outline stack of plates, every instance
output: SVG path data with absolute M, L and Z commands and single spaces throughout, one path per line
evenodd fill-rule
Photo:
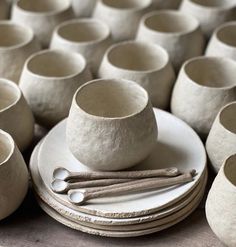
M 174 116 L 162 110 L 154 109 L 159 129 L 157 146 L 149 158 L 137 166 L 132 169 L 136 170 L 155 169 L 170 167 L 176 167 L 182 171 L 188 171 L 194 169 L 198 172 L 193 182 L 182 185 L 150 192 L 140 193 L 109 198 L 103 198 L 91 200 L 82 206 L 75 206 L 69 203 L 67 199 L 67 195 L 56 194 L 51 191 L 50 186 L 54 169 L 58 167 L 63 167 L 74 172 L 88 171 L 89 169 L 73 157 L 66 144 L 66 119 L 51 130 L 41 143 L 39 143 L 32 154 L 30 168 L 34 187 L 40 207 L 52 217 L 58 221 L 72 228 L 96 235 L 115 237 L 128 237 L 144 235 L 159 231 L 167 228 L 181 221 L 194 211 L 199 204 L 203 196 L 207 180 L 206 157 L 204 146 L 195 132 L 185 123 Z

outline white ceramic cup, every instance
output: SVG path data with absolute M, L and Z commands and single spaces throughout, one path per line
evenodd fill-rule
M 227 57 L 232 59 L 236 61 L 236 21 L 234 22 L 228 22 L 223 24 L 215 30 L 208 44 L 205 55 L 209 56 L 214 56 Z
M 198 22 L 194 17 L 185 14 L 178 11 L 170 10 L 163 10 L 149 13 L 144 16 L 141 21 L 137 35 L 137 40 L 154 43 L 159 45 L 166 49 L 169 54 L 172 63 L 177 72 L 182 64 L 184 62 L 188 59 L 197 56 L 202 55 L 204 47 L 205 41 Z
M 152 0 L 152 6 L 153 8 L 158 10 L 159 9 L 178 9 L 179 6 L 182 1 L 183 0 Z
M 36 36 L 41 43 L 44 48 L 48 47 L 53 31 L 56 26 L 62 22 L 73 18 L 74 16 L 70 0 L 42 0 L 38 1 L 26 0 L 19 0 L 13 5 L 12 16 L 12 20 L 16 22 L 25 26 L 28 26 L 32 28 Z
M 185 121 L 199 133 L 201 137 L 206 138 L 219 111 L 222 107 L 228 103 L 236 100 L 235 85 L 236 87 L 236 62 L 227 58 L 211 57 L 198 57 L 189 60 L 184 64 L 180 72 L 173 90 L 171 104 L 171 111 L 177 116 Z
M 93 19 L 76 19 L 67 21 L 59 25 L 54 31 L 50 47 L 52 49 L 59 49 L 77 52 L 83 55 L 87 61 L 87 62 L 93 73 L 96 75 L 103 56 L 108 47 L 112 44 L 112 42 L 109 26 L 99 20 Z
M 0 77 L 8 79 L 18 83 L 19 78 L 24 65 L 24 63 L 29 56 L 40 49 L 39 43 L 37 41 L 34 36 L 33 31 L 29 28 L 23 26 L 9 21 L 0 21 Z
M 163 109 L 167 109 L 169 106 L 172 89 L 175 79 L 175 73 L 169 59 L 168 53 L 161 47 L 157 45 L 135 41 L 128 41 L 116 44 L 109 48 L 104 57 L 99 70 L 98 76 L 101 78 L 112 78 L 133 80 L 143 87 L 148 93 L 153 106 Z
M 148 156 L 155 146 L 157 138 L 157 128 L 154 113 L 146 91 L 134 81 L 115 79 L 101 79 L 92 81 L 79 88 L 74 97 L 67 123 L 67 129 L 66 133 L 68 146 L 75 157 L 85 165 L 93 169 L 113 171 L 125 169 L 131 167 L 145 159 Z
M 236 247 L 236 239 L 235 235 L 236 229 L 236 176 L 236 154 L 227 159 L 222 167 L 219 172 L 210 190 L 206 203 L 206 215 L 208 222 L 210 226 L 213 231 L 221 241 L 229 247 Z
M 206 148 L 211 165 L 216 173 L 218 172 L 226 158 L 236 153 L 236 102 L 233 102 L 223 107 L 217 116 L 214 122 L 206 142 Z
M 2 130 L 0 130 L 0 202 L 1 206 L 0 215 L 0 220 L 4 219 L 15 211 L 19 207 L 23 200 L 27 192 L 28 188 L 28 178 L 29 180 L 27 168 L 23 158 L 20 152 L 14 142 L 14 141 L 10 135 Z
M 235 10 L 236 4 L 235 0 L 183 0 L 181 5 L 180 7 L 180 11 L 186 14 L 189 14 L 195 17 L 200 23 L 202 29 L 207 38 L 209 38 L 214 30 L 216 28 L 223 23 L 231 20 L 235 19 L 235 14 L 236 14 Z
M 98 0 L 72 0 L 72 6 L 75 16 L 78 18 L 90 17 L 91 16 L 96 5 Z
M 0 0 L 0 20 L 6 19 L 8 18 L 9 10 L 9 4 L 4 0 Z
M 45 50 L 32 55 L 26 62 L 20 79 L 20 83 L 19 85 L 23 92 L 27 101 L 29 104 L 35 116 L 37 122 L 42 125 L 49 128 L 53 126 L 63 119 L 68 115 L 72 99 L 74 94 L 79 86 L 92 79 L 91 74 L 87 67 L 85 59 L 78 53 L 67 52 L 60 50 Z
M 21 151 L 24 151 L 30 144 L 33 138 L 34 132 L 34 120 L 33 115 L 21 91 L 18 86 L 14 83 L 8 80 L 4 79 L 0 79 L 0 129 L 1 129 L 9 133 L 14 139 L 18 146 Z
M 139 22 L 143 15 L 149 11 L 151 7 L 152 0 L 100 0 L 97 4 L 94 11 L 93 16 L 108 24 L 111 30 L 112 35 L 113 39 L 117 42 L 127 40 L 134 39 L 138 26 Z

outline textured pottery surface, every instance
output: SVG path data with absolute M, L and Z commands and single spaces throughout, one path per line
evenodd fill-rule
M 113 77 L 121 79 L 125 78 L 136 82 L 148 92 L 152 105 L 162 109 L 168 109 L 172 90 L 175 79 L 175 74 L 167 53 L 162 47 L 152 44 L 148 44 L 141 42 L 129 41 L 117 44 L 108 49 L 104 57 L 99 70 L 98 75 L 101 78 L 109 78 Z
M 165 1 L 161 0 L 152 0 L 152 5 L 154 9 L 178 9 L 179 6 L 182 0 L 163 0 Z
M 206 147 L 209 159 L 212 166 L 215 172 L 218 172 L 224 161 L 230 156 L 236 153 L 236 127 L 235 129 L 236 123 L 236 102 L 233 102 L 224 107 L 217 116 L 212 127 L 206 142 Z
M 177 72 L 181 66 L 183 62 L 190 58 L 201 55 L 203 52 L 205 41 L 198 22 L 194 17 L 178 11 L 170 10 L 163 10 L 161 11 L 157 11 L 146 14 L 141 20 L 139 28 L 136 39 L 141 41 L 154 43 L 159 45 L 166 49 L 169 54 L 171 62 L 174 66 Z
M 126 80 L 106 79 L 99 79 L 86 84 L 79 89 L 74 96 L 67 124 L 67 140 L 70 150 L 76 158 L 91 168 L 101 170 L 121 170 L 133 166 L 146 158 L 151 152 L 155 146 L 156 142 L 157 128 L 155 117 L 147 92 L 135 82 Z
M 208 222 L 210 226 L 219 239 L 223 242 L 229 247 L 236 247 L 236 234 L 235 236 L 236 228 L 236 210 L 235 212 L 236 204 L 236 156 L 234 155 L 226 159 L 225 163 L 220 170 L 212 186 L 207 199 L 206 206 L 206 214 Z
M 20 152 L 14 142 L 11 136 L 4 131 L 0 130 L 0 188 L 0 200 L 1 206 L 0 215 L 0 219 L 4 219 L 12 213 L 19 207 L 25 196 L 27 192 L 28 188 L 28 173 L 26 165 L 22 156 Z
M 70 51 L 77 52 L 83 55 L 92 71 L 96 75 L 103 56 L 108 47 L 112 44 L 112 41 L 109 27 L 104 23 L 98 20 L 92 19 L 80 19 L 78 20 L 70 20 L 59 25 L 54 31 L 50 47 L 53 49 L 62 49 L 65 51 Z
M 12 82 L 5 79 L 0 79 L 0 129 L 1 129 L 11 134 L 18 146 L 21 151 L 25 150 L 29 145 L 33 139 L 34 129 L 34 120 L 33 115 L 22 93 L 16 84 Z
M 206 55 L 209 56 L 214 56 L 227 57 L 232 59 L 236 61 L 236 22 L 229 22 L 224 24 L 217 28 L 213 34 L 206 50 Z
M 51 37 L 53 30 L 56 26 L 62 22 L 73 18 L 74 16 L 70 1 L 71 0 L 42 0 L 38 1 L 26 0 L 20 0 L 13 5 L 12 16 L 12 20 L 17 23 L 32 28 L 36 36 L 42 45 L 44 47 L 48 47 Z
M 232 60 L 226 58 L 212 57 L 198 57 L 188 60 L 183 66 L 180 72 L 173 91 L 171 103 L 171 111 L 177 116 L 185 121 L 199 133 L 201 137 L 206 138 L 219 111 L 224 105 L 235 100 L 236 98 L 235 88 L 236 84 L 235 77 L 236 79 L 236 63 Z
M 1 0 L 0 3 L 0 20 L 7 19 L 9 12 L 9 5 L 5 0 Z
M 214 30 L 216 28 L 223 23 L 235 19 L 235 17 L 236 11 L 235 13 L 236 4 L 235 0 L 226 0 L 222 1 L 216 0 L 183 0 L 181 5 L 180 7 L 180 11 L 184 13 L 189 14 L 193 16 L 200 22 L 201 28 L 206 36 L 207 37 L 209 38 Z
M 74 13 L 77 18 L 88 17 L 90 17 L 91 16 L 96 5 L 98 0 L 72 0 L 72 6 Z
M 15 82 L 17 84 L 23 67 L 26 60 L 31 54 L 40 50 L 39 44 L 34 37 L 32 30 L 19 24 L 15 24 L 9 21 L 0 21 L 0 77 L 6 78 Z
M 46 127 L 51 127 L 63 119 L 68 116 L 69 111 L 73 96 L 79 86 L 92 79 L 91 74 L 86 65 L 86 61 L 80 54 L 58 50 L 44 50 L 33 55 L 26 61 L 20 80 L 20 88 L 22 89 L 23 93 L 33 112 L 37 122 Z
M 111 30 L 112 37 L 116 42 L 121 41 L 127 40 L 134 39 L 140 21 L 143 15 L 149 11 L 151 6 L 152 0 L 102 0 L 97 3 L 94 11 L 93 16 L 108 24 Z

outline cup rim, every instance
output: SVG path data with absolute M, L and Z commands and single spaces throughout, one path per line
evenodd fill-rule
M 226 158 L 226 160 L 225 160 L 222 168 L 222 172 L 224 177 L 227 182 L 231 187 L 233 189 L 236 191 L 236 184 L 235 184 L 229 179 L 227 174 L 226 171 L 228 165 L 229 167 L 229 161 L 234 158 L 236 158 L 236 154 L 234 154 Z
M 80 19 L 73 19 L 63 22 L 56 27 L 53 34 L 57 36 L 57 38 L 58 38 L 65 43 L 68 43 L 73 44 L 79 46 L 83 46 L 96 44 L 101 42 L 107 39 L 111 36 L 111 31 L 108 25 L 98 19 L 94 18 L 82 18 Z M 103 35 L 103 37 L 94 40 L 86 41 L 75 41 L 64 38 L 63 36 L 59 34 L 60 29 L 70 25 L 71 24 L 75 24 L 75 23 L 79 24 L 86 23 L 95 23 L 99 25 L 105 30 L 106 34 L 107 35 Z
M 227 7 L 227 5 L 223 6 L 208 6 L 200 4 L 196 2 L 194 1 L 196 0 L 184 0 L 188 2 L 195 7 L 197 7 L 197 8 L 206 10 L 211 11 L 219 11 L 226 10 L 230 9 L 234 7 L 234 4 L 233 3 L 228 5 Z
M 135 82 L 130 80 L 124 79 L 106 78 L 108 79 L 96 79 L 88 82 L 79 87 L 75 93 L 73 97 L 73 101 L 72 105 L 73 105 L 81 112 L 86 116 L 91 119 L 94 119 L 104 121 L 112 121 L 123 120 L 135 117 L 142 113 L 146 109 L 149 104 L 150 101 L 149 98 L 147 91 Z M 125 82 L 126 83 L 132 84 L 138 88 L 142 92 L 145 97 L 146 101 L 144 105 L 141 109 L 136 112 L 132 114 L 121 117 L 106 117 L 94 115 L 89 113 L 82 108 L 78 105 L 77 100 L 78 93 L 86 87 L 91 85 L 95 83 L 104 82 L 104 81 L 107 82 L 111 81 L 115 81 L 119 83 Z
M 46 80 L 51 80 L 55 79 L 60 80 L 70 79 L 75 77 L 83 73 L 87 67 L 87 64 L 85 59 L 81 54 L 74 52 L 65 51 L 58 49 L 45 49 L 47 50 L 42 50 L 33 54 L 26 60 L 22 74 L 23 74 L 25 70 L 32 76 L 38 78 Z M 82 64 L 81 69 L 75 73 L 69 75 L 63 76 L 48 76 L 42 75 L 35 73 L 29 68 L 29 64 L 33 59 L 46 53 L 52 53 L 55 52 L 68 55 L 69 55 L 72 57 L 77 57 L 78 61 L 79 59 Z
M 0 86 L 3 82 L 3 84 L 11 85 L 9 86 L 12 87 L 17 94 L 17 96 L 13 103 L 12 103 L 6 107 L 5 107 L 2 109 L 0 109 L 0 114 L 10 109 L 16 105 L 17 105 L 17 104 L 20 100 L 22 96 L 22 93 L 19 87 L 13 82 L 9 80 L 4 78 L 0 78 Z
M 35 36 L 33 31 L 30 27 L 26 26 L 24 26 L 13 21 L 7 20 L 1 20 L 0 22 L 0 26 L 6 26 L 17 27 L 21 28 L 25 33 L 26 31 L 29 35 L 29 38 L 23 42 L 20 43 L 15 45 L 9 46 L 1 46 L 0 44 L 0 51 L 7 50 L 13 50 L 21 48 L 27 45 L 31 42 L 32 42 Z
M 129 72 L 129 73 L 142 74 L 154 73 L 155 72 L 160 71 L 166 67 L 170 61 L 169 55 L 165 49 L 159 45 L 150 43 L 142 42 L 144 41 L 128 40 L 130 41 L 125 41 L 113 44 L 107 50 L 104 56 L 107 60 L 108 61 L 110 66 L 111 66 L 117 70 Z M 130 44 L 139 44 L 155 48 L 156 50 L 164 55 L 164 60 L 165 60 L 161 66 L 157 68 L 142 70 L 134 70 L 128 69 L 118 66 L 114 65 L 109 56 L 111 52 L 117 48 L 128 45 Z

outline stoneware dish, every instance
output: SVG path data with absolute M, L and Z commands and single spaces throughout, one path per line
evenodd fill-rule
M 48 47 L 51 37 L 53 30 L 56 26 L 62 22 L 74 17 L 72 8 L 70 0 L 42 0 L 38 1 L 26 0 L 19 0 L 13 5 L 12 16 L 12 20 L 17 23 L 22 25 L 31 27 L 33 30 L 36 36 L 41 43 L 44 48 Z
M 75 157 L 90 168 L 101 170 L 121 170 L 133 166 L 144 159 L 150 154 L 156 143 L 157 127 L 153 110 L 147 93 L 143 88 L 133 81 L 113 79 L 95 80 L 80 87 L 74 96 L 67 124 L 67 142 L 71 151 Z
M 35 116 L 37 122 L 42 125 L 50 128 L 61 120 L 68 116 L 69 111 L 72 99 L 74 94 L 79 86 L 92 79 L 91 74 L 86 65 L 85 59 L 78 53 L 67 52 L 60 50 L 45 50 L 34 54 L 26 61 L 20 80 L 20 87 Z
M 8 18 L 9 10 L 9 4 L 4 0 L 0 0 L 0 20 L 6 19 Z
M 183 0 L 181 5 L 180 7 L 180 11 L 186 14 L 189 14 L 195 17 L 200 23 L 202 29 L 207 38 L 209 38 L 214 30 L 216 28 L 223 23 L 231 20 L 235 19 L 235 10 L 236 4 L 235 0 Z
M 151 6 L 152 0 L 100 0 L 97 4 L 93 13 L 93 17 L 97 18 L 109 25 L 113 38 L 116 42 L 125 40 L 134 39 L 138 26 L 139 22 L 143 15 L 149 11 Z
M 12 213 L 19 207 L 25 196 L 27 192 L 28 188 L 28 173 L 26 165 L 23 158 L 14 141 L 10 135 L 4 131 L 0 130 L 0 188 L 0 199 L 1 205 L 0 216 L 0 220 L 4 219 Z
M 172 96 L 171 105 L 171 111 L 177 116 L 184 120 L 191 126 L 204 138 L 206 138 L 215 119 L 220 109 L 229 102 L 236 100 L 235 85 L 236 87 L 236 62 L 227 58 L 211 57 L 199 57 L 188 60 L 182 67 L 175 85 Z
M 99 66 L 101 62 L 103 56 L 108 47 L 112 44 L 110 30 L 107 24 L 95 19 L 76 19 L 67 21 L 59 25 L 54 31 L 50 47 L 53 49 L 61 49 L 80 53 L 84 56 L 87 62 L 93 73 L 96 75 Z
M 152 5 L 153 9 L 178 9 L 180 4 L 182 0 L 152 0 Z
M 175 73 L 169 59 L 168 53 L 161 47 L 157 45 L 134 41 L 121 42 L 123 43 L 116 44 L 109 48 L 104 57 L 98 73 L 98 77 L 103 78 L 109 78 L 113 77 L 121 79 L 123 78 L 135 81 L 144 88 L 145 88 L 148 93 L 153 106 L 163 109 L 168 109 L 172 90 L 175 79 Z
M 229 22 L 222 25 L 216 29 L 212 36 L 205 53 L 208 56 L 214 56 L 227 57 L 232 59 L 236 61 L 236 22 Z
M 9 21 L 0 21 L 0 77 L 6 78 L 15 82 L 18 83 L 19 78 L 25 62 L 28 57 L 35 52 L 40 51 L 40 46 L 34 36 L 33 31 L 29 28 L 23 26 Z
M 236 234 L 235 236 L 236 228 L 236 210 L 235 212 L 236 204 L 236 154 L 227 159 L 222 167 L 219 172 L 212 186 L 207 199 L 206 206 L 206 214 L 208 222 L 213 231 L 221 241 L 229 247 L 236 247 Z
M 91 16 L 96 5 L 98 0 L 72 0 L 72 6 L 74 13 L 75 17 L 80 18 L 89 17 Z
M 236 153 L 236 101 L 227 105 L 220 111 L 215 120 L 207 139 L 206 146 L 207 151 L 210 162 L 215 172 L 218 172 L 221 166 L 226 159 L 230 156 Z
M 169 10 L 163 10 L 161 11 L 157 11 L 146 14 L 141 20 L 139 28 L 136 39 L 141 41 L 150 42 L 161 46 L 166 49 L 169 54 L 171 62 L 172 62 L 177 72 L 181 66 L 183 62 L 190 58 L 201 55 L 203 53 L 204 45 L 204 38 L 199 25 L 198 21 L 193 17 L 184 13 L 180 13 L 179 11 Z
M 32 140 L 34 132 L 34 120 L 33 115 L 21 91 L 16 84 L 12 82 L 5 79 L 0 79 L 0 128 L 12 135 L 20 150 L 23 151 L 28 147 Z

